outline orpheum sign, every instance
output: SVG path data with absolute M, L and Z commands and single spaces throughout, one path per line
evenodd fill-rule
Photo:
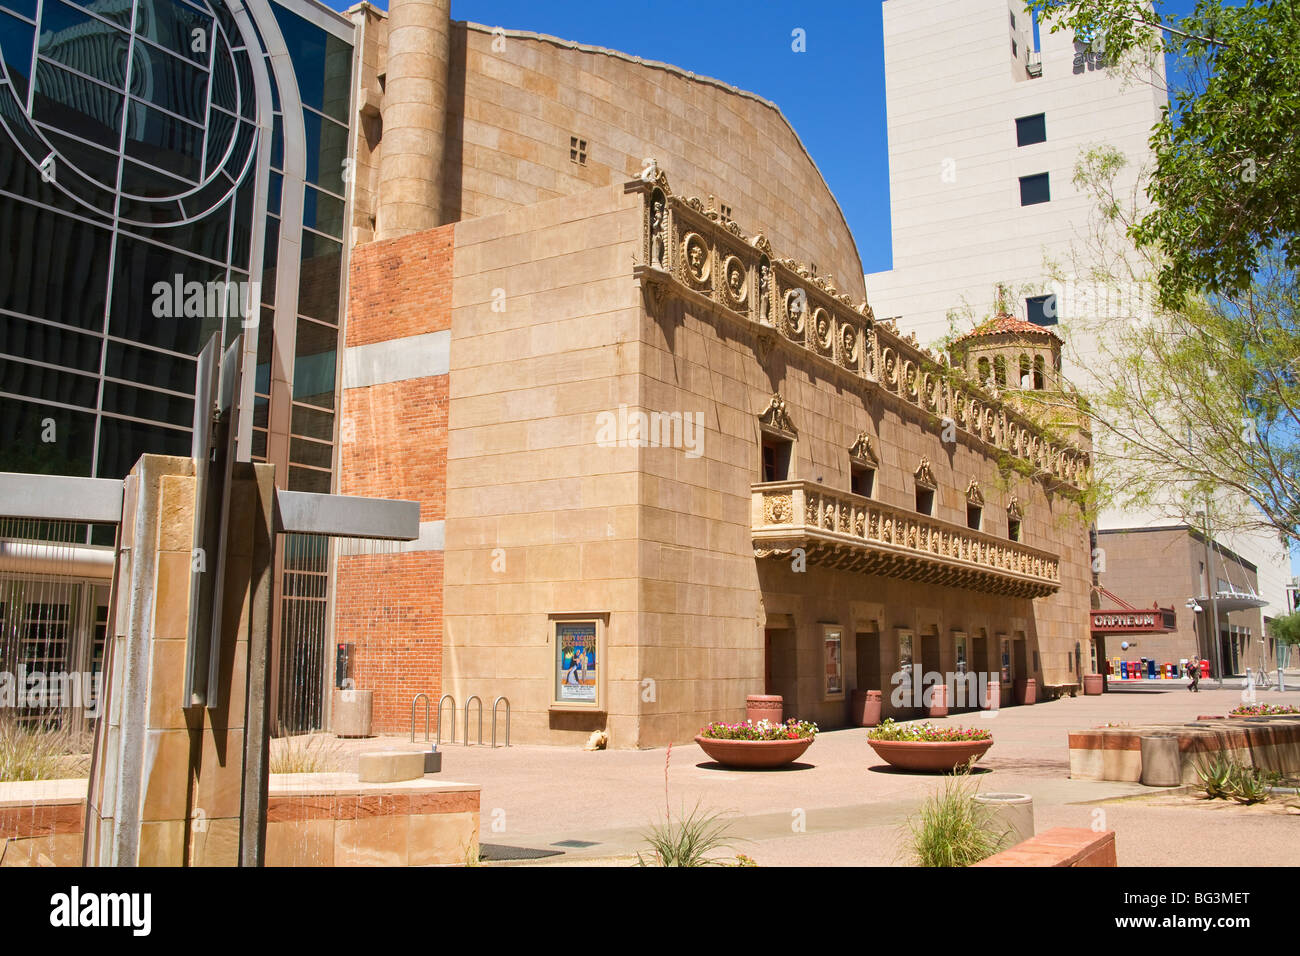
M 1117 633 L 1163 633 L 1176 629 L 1174 608 L 1164 608 L 1154 607 L 1148 610 L 1100 610 L 1091 612 L 1091 628 L 1094 632 Z

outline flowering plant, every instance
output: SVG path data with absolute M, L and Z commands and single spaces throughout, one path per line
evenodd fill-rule
M 927 722 L 919 724 L 896 724 L 891 717 L 886 719 L 868 733 L 868 739 L 888 741 L 927 742 L 961 742 L 991 740 L 992 736 L 990 731 L 978 728 L 950 727 L 938 727 Z
M 814 738 L 818 730 L 817 725 L 812 722 L 791 718 L 782 724 L 764 720 L 735 723 L 714 722 L 701 729 L 699 736 L 710 739 L 753 741 L 772 741 Z
M 1240 705 L 1230 711 L 1230 716 L 1262 716 L 1285 715 L 1300 715 L 1300 708 L 1288 705 L 1279 705 L 1263 703 L 1251 705 Z

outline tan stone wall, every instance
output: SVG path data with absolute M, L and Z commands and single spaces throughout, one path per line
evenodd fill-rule
M 858 250 L 840 208 L 798 136 L 776 106 L 726 84 L 614 52 L 511 30 L 495 37 L 485 26 L 452 22 L 447 91 L 442 209 L 444 223 L 484 216 L 636 178 L 650 156 L 672 171 L 677 192 L 725 203 L 747 234 L 763 233 L 779 248 L 795 250 L 857 301 L 866 296 Z M 355 149 L 357 182 L 353 221 L 358 242 L 369 240 L 383 146 L 372 125 L 362 124 Z M 353 16 L 367 23 L 362 50 L 362 83 L 377 96 L 379 75 L 387 69 L 386 21 L 365 8 Z M 571 135 L 587 141 L 586 166 L 570 161 Z
M 636 401 L 640 297 L 630 275 L 632 256 L 640 241 L 641 200 L 619 185 L 457 225 L 450 367 L 445 554 L 443 688 L 462 704 L 473 693 L 490 705 L 496 695 L 508 695 L 513 709 L 512 742 L 581 743 L 593 729 L 608 728 L 614 747 L 637 744 L 637 689 L 638 449 L 596 448 L 593 422 L 598 411 Z M 549 612 L 609 611 L 605 675 L 609 716 L 550 714 Z
M 972 640 L 971 669 L 996 670 L 998 634 L 1026 638 L 1026 675 L 1047 683 L 1077 682 L 1070 660 L 1077 642 L 1087 658 L 1088 540 L 1074 503 L 1033 480 L 1003 480 L 985 446 L 958 430 L 956 443 L 944 443 L 934 420 L 864 379 L 829 373 L 793 346 L 777 348 L 761 361 L 752 336 L 709 306 L 643 295 L 630 273 L 642 239 L 643 197 L 613 187 L 457 225 L 453 301 L 447 487 L 444 686 L 458 697 L 508 695 L 514 706 L 514 738 L 520 742 L 579 743 L 592 729 L 608 728 L 615 748 L 687 741 L 709 720 L 742 718 L 745 695 L 764 692 L 764 626 L 795 628 L 798 682 L 787 710 L 831 727 L 846 723 L 849 692 L 857 685 L 855 634 L 875 622 L 881 629 L 880 672 L 886 678 L 897 668 L 895 627 L 914 629 L 918 656 L 927 628 L 939 635 L 938 659 L 921 661 L 925 670 L 949 670 L 953 664 L 952 629 L 966 630 Z M 984 489 L 986 533 L 1007 535 L 1006 504 L 1014 493 L 1023 507 L 1023 543 L 1061 556 L 1061 589 L 1052 597 L 1030 600 L 811 567 L 798 575 L 777 559 L 754 559 L 750 486 L 760 478 L 760 416 L 775 391 L 784 397 L 799 435 L 792 477 L 849 489 L 849 446 L 865 430 L 880 453 L 876 498 L 902 508 L 915 509 L 914 470 L 927 455 L 939 485 L 935 517 L 964 527 L 967 484 L 975 477 Z M 582 611 L 610 613 L 605 669 L 608 716 L 550 714 L 549 613 Z M 617 414 L 622 404 L 634 412 L 700 414 L 705 428 L 698 456 L 686 447 L 607 447 L 598 442 L 601 412 Z M 822 701 L 819 623 L 844 626 L 845 701 Z M 973 641 L 980 628 L 987 630 L 989 662 L 975 661 Z

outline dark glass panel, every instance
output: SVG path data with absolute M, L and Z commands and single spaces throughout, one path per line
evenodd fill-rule
M 221 50 L 216 53 L 213 65 L 211 94 L 213 103 L 229 110 L 232 114 L 236 112 L 238 108 L 237 100 L 238 96 L 234 68 L 230 54 L 225 50 Z
M 230 203 L 228 202 L 211 214 L 186 225 L 170 226 L 153 229 L 141 226 L 122 226 L 127 230 L 137 235 L 174 245 L 191 253 L 224 262 L 226 258 L 229 233 L 229 215 Z
M 308 181 L 337 194 L 344 194 L 343 174 L 343 162 L 348 156 L 347 127 L 304 110 L 304 126 L 306 149 L 306 166 L 305 177 Z
M 41 32 L 38 49 L 41 56 L 65 65 L 120 90 L 125 86 L 126 59 L 129 47 L 129 34 L 88 15 L 83 11 L 56 0 L 46 0 L 41 15 Z
M 234 54 L 234 63 L 239 87 L 241 91 L 240 113 L 243 118 L 250 120 L 255 120 L 254 97 L 255 86 L 248 54 L 243 50 L 236 50 Z
M 98 477 L 120 479 L 125 477 L 141 455 L 148 453 L 188 457 L 191 451 L 191 435 L 189 430 L 181 431 L 160 426 L 153 426 L 102 416 L 100 428 Z
M 105 374 L 111 377 L 147 383 L 162 388 L 189 393 L 194 391 L 196 363 L 192 360 L 110 341 L 107 347 Z
M 326 469 L 330 469 L 333 452 L 332 445 L 309 441 L 293 437 L 290 442 L 290 460 L 295 463 Z
M 0 13 L 0 54 L 3 58 L 7 74 L 21 97 L 25 100 L 27 96 L 29 87 L 34 27 L 4 13 Z
M 126 150 L 128 155 L 180 177 L 196 182 L 200 178 L 203 143 L 203 130 L 138 102 L 133 102 L 127 110 L 127 133 Z
M 147 389 L 128 386 L 112 382 L 104 382 L 103 410 L 133 417 L 185 426 L 191 425 L 193 420 L 194 400 Z
M 273 117 L 272 136 L 272 143 L 270 155 L 270 166 L 276 169 L 283 169 L 284 134 L 283 129 L 283 119 L 281 113 L 275 113 Z
M 255 396 L 254 407 L 253 427 L 264 429 L 268 427 L 269 413 L 269 400 L 264 396 Z
M 300 314 L 337 324 L 339 320 L 339 299 L 342 253 L 342 244 L 311 232 L 303 232 L 298 310 Z
M 0 352 L 99 374 L 102 341 L 99 337 L 6 315 L 0 318 Z
M 256 393 L 263 395 L 269 394 L 270 386 L 270 369 L 273 335 L 274 313 L 272 309 L 263 307 L 257 331 L 258 344 L 257 351 L 256 379 L 254 389 Z
M 293 383 L 293 399 L 328 408 L 334 408 L 334 390 L 338 334 L 336 329 L 301 319 L 297 322 Z
M 193 189 L 193 185 L 128 160 L 124 161 L 122 179 L 123 191 L 131 195 L 154 199 L 174 197 Z
M 74 0 L 77 4 L 113 22 L 126 29 L 130 29 L 132 5 L 131 0 Z
M 334 419 L 333 413 L 296 404 L 292 407 L 291 420 L 291 433 L 302 435 L 327 441 L 333 441 Z
M 186 5 L 168 0 L 137 0 L 136 33 L 197 63 L 206 65 L 212 45 L 213 33 L 211 18 Z M 201 36 L 194 33 L 202 30 Z
M 251 445 L 251 457 L 255 460 L 265 461 L 266 456 L 267 434 L 265 430 L 254 430 Z
M 201 125 L 205 122 L 208 79 L 206 73 L 185 60 L 139 42 L 134 49 L 134 61 L 130 91 L 135 97 L 145 100 Z
M 110 240 L 108 230 L 0 195 L 0 308 L 87 329 L 102 329 L 106 295 Z
M 225 158 L 228 149 L 234 138 L 237 122 L 234 116 L 214 110 L 210 115 L 207 123 L 208 137 L 206 148 L 206 167 L 209 174 L 218 168 Z
M 6 437 L 0 444 L 0 471 L 89 476 L 92 466 L 95 415 L 90 412 L 77 412 L 0 396 L 0 433 Z M 43 440 L 52 437 L 54 441 Z
M 224 288 L 225 269 L 123 234 L 119 239 L 114 265 L 114 293 L 110 316 L 110 331 L 115 336 L 190 355 L 196 355 L 201 346 L 221 328 L 220 295 L 211 293 L 209 283 L 219 283 L 218 292 Z M 204 295 L 188 295 L 196 291 L 195 282 L 203 287 Z M 181 285 L 180 302 L 176 301 L 175 288 L 178 281 Z M 162 287 L 156 295 L 155 289 L 161 282 Z
M 1021 206 L 1050 202 L 1050 194 L 1049 173 L 1044 173 L 1020 177 Z
M 267 216 L 265 228 L 265 237 L 263 257 L 263 300 L 269 304 L 274 304 L 276 272 L 278 264 L 280 223 L 277 216 Z
M 269 176 L 268 191 L 268 203 L 267 212 L 278 215 L 281 211 L 281 206 L 283 179 L 282 174 L 277 172 L 271 172 Z
M 1017 145 L 1021 147 L 1046 142 L 1045 114 L 1041 113 L 1016 119 Z
M 304 191 L 304 201 L 303 224 L 341 239 L 343 235 L 344 209 L 344 201 L 307 186 Z
M 37 65 L 36 91 L 33 102 L 33 118 L 93 143 L 112 149 L 119 148 L 123 100 L 121 95 L 41 60 Z M 69 156 L 70 161 L 76 162 L 76 156 Z
M 36 15 L 37 0 L 3 0 L 2 6 L 34 20 Z
M 348 120 L 351 84 L 352 50 L 349 44 L 283 8 L 279 4 L 271 3 L 279 24 L 292 60 L 302 102 L 306 105 L 344 122 Z
M 331 477 L 329 471 L 318 471 L 304 467 L 290 466 L 289 471 L 288 490 L 326 494 L 330 493 Z
M 118 158 L 116 152 L 92 147 L 69 138 L 49 129 L 43 131 L 53 147 L 63 156 L 75 163 L 78 171 L 90 177 L 109 189 L 116 190 L 118 173 Z M 64 175 L 60 182 L 66 184 L 70 176 Z M 55 174 L 57 179 L 59 171 L 56 165 Z
M 5 391 L 34 399 L 76 405 L 92 409 L 96 408 L 98 393 L 98 378 L 55 370 L 22 362 L 0 359 L 0 386 Z

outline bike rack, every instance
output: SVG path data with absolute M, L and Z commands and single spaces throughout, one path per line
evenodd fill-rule
M 441 719 L 443 711 L 443 706 L 446 701 L 451 700 L 451 737 L 449 742 L 454 743 L 456 727 L 456 702 L 454 696 L 450 694 L 445 694 L 440 698 L 437 710 L 436 744 L 440 746 L 442 742 L 441 737 Z
M 429 695 L 425 693 L 419 693 L 413 698 L 411 708 L 411 727 L 410 738 L 411 742 L 415 742 L 416 710 L 416 705 L 422 697 L 425 702 L 425 734 L 424 739 L 427 743 L 430 739 L 430 709 L 431 701 Z
M 494 701 L 492 716 L 492 747 L 494 750 L 497 746 L 497 723 L 498 705 L 505 702 L 505 746 L 509 748 L 510 724 L 510 716 L 511 714 L 510 703 L 507 697 L 503 696 L 498 696 Z
M 467 699 L 464 709 L 465 726 L 463 744 L 468 747 L 469 743 L 468 737 L 469 729 L 470 704 L 476 700 L 478 703 L 478 745 L 482 747 L 483 741 L 483 702 L 476 694 Z

